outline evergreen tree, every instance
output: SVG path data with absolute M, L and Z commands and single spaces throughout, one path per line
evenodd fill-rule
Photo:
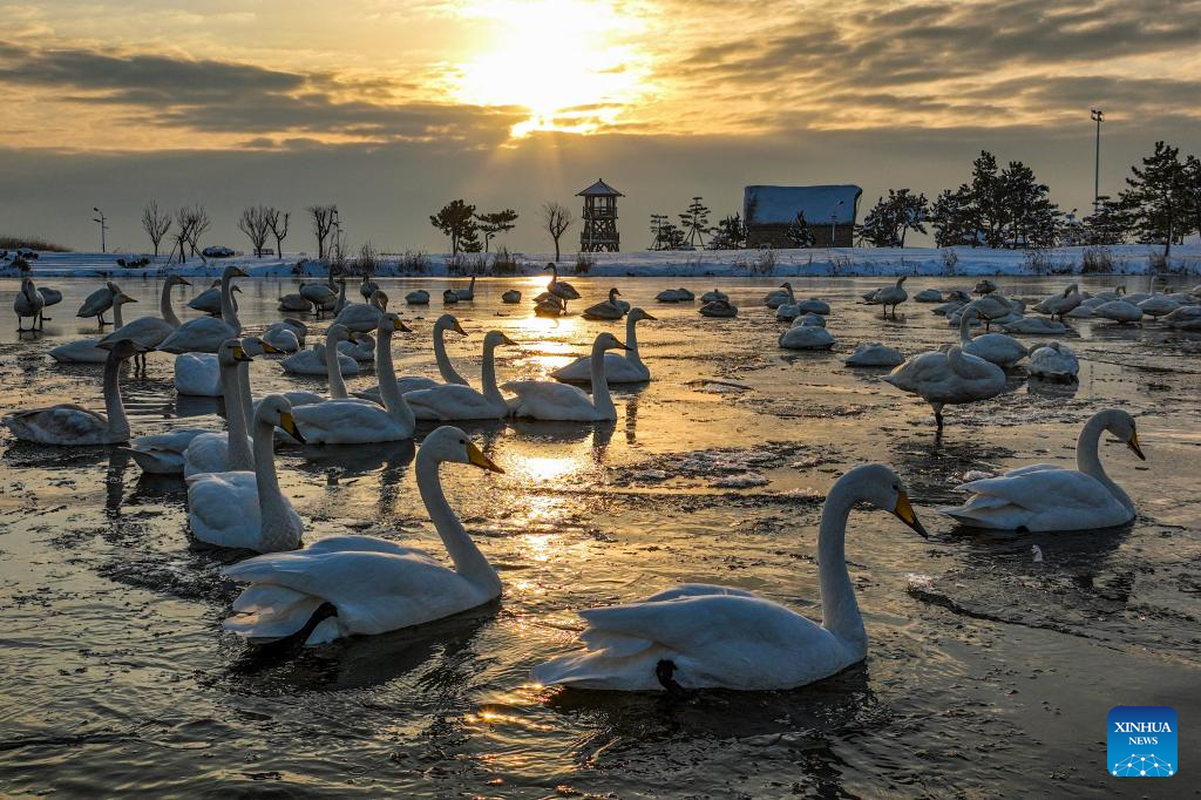
M 694 196 L 684 212 L 679 214 L 680 226 L 684 233 L 685 241 L 693 246 L 704 246 L 704 234 L 708 229 L 708 216 L 711 210 L 703 204 L 701 196 Z
M 1020 161 L 1011 162 L 999 177 L 1001 204 L 999 209 L 998 232 L 1002 237 L 998 246 L 1006 246 L 1012 249 L 1023 247 L 1053 247 L 1058 236 L 1061 213 L 1056 205 L 1049 200 L 1049 186 L 1038 183 L 1032 170 Z
M 965 184 L 954 190 L 944 190 L 938 197 L 932 207 L 929 218 L 934 230 L 936 247 L 968 246 L 976 247 L 980 244 L 979 233 L 972 196 L 971 187 Z
M 907 230 L 915 230 L 923 234 L 927 232 L 924 224 L 929 215 L 928 202 L 924 194 L 913 195 L 908 188 L 897 190 L 890 189 L 887 198 L 880 198 L 868 213 L 859 229 L 859 235 L 875 247 L 904 247 Z
M 476 238 L 478 230 L 475 220 L 475 206 L 467 204 L 460 198 L 446 205 L 435 215 L 430 216 L 431 224 L 451 239 L 452 255 L 457 255 L 464 249 L 462 245 L 466 241 Z
M 513 229 L 519 214 L 510 208 L 501 211 L 476 215 L 476 222 L 480 231 L 484 236 L 484 252 L 489 252 L 491 239 L 498 234 L 507 232 Z
M 1180 161 L 1178 149 L 1158 140 L 1152 154 L 1142 159 L 1143 168 L 1132 167 L 1133 177 L 1127 177 L 1128 188 L 1121 193 L 1121 204 L 1129 214 L 1133 229 L 1139 241 L 1164 245 L 1163 258 L 1169 258 L 1172 244 L 1180 241 L 1192 224 L 1190 195 L 1185 164 Z
M 736 213 L 722 219 L 712 231 L 711 248 L 717 250 L 728 250 L 741 249 L 745 244 L 747 236 L 747 231 L 740 214 Z
M 1186 193 L 1193 220 L 1193 230 L 1201 235 L 1201 160 L 1193 155 L 1188 155 L 1185 166 L 1185 179 Z
M 1124 243 L 1129 235 L 1130 223 L 1128 216 L 1120 203 L 1116 203 L 1107 194 L 1097 198 L 1096 211 L 1083 219 L 1084 242 L 1091 245 L 1114 245 Z
M 668 217 L 664 214 L 652 213 L 650 216 L 650 231 L 652 235 L 652 243 L 650 247 L 651 250 L 659 250 L 666 249 L 664 245 L 664 226 L 668 224 Z
M 790 225 L 785 234 L 788 241 L 793 248 L 812 248 L 815 243 L 815 239 L 812 230 L 807 222 L 803 211 L 798 211 L 796 217 Z

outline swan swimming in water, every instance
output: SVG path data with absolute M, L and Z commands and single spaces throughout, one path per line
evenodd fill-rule
M 629 311 L 629 304 L 617 299 L 620 293 L 616 287 L 610 289 L 607 300 L 589 307 L 582 313 L 583 319 L 594 320 L 619 320 Z
M 1030 532 L 1096 529 L 1125 524 L 1135 517 L 1135 508 L 1128 495 L 1108 477 L 1099 459 L 1098 444 L 1103 431 L 1111 432 L 1142 460 L 1146 460 L 1138 441 L 1135 421 L 1126 411 L 1109 409 L 1097 413 L 1086 422 L 1079 435 L 1076 448 L 1077 468 L 1073 470 L 1053 465 L 1037 464 L 1012 470 L 998 477 L 969 482 L 959 487 L 973 494 L 963 506 L 939 508 L 940 512 L 972 527 Z
M 445 498 L 438 471 L 442 463 L 468 464 L 491 472 L 504 472 L 457 428 L 444 425 L 427 436 L 417 452 L 415 468 L 417 485 L 424 505 L 453 565 L 449 567 L 418 549 L 371 536 L 351 535 L 328 537 L 296 552 L 255 557 L 226 568 L 225 576 L 249 585 L 233 603 L 234 614 L 224 622 L 224 628 L 254 643 L 267 643 L 291 636 L 305 635 L 305 645 L 318 645 L 351 635 L 374 635 L 431 622 L 489 603 L 500 596 L 503 586 L 497 573 L 471 539 Z
M 875 464 L 856 467 L 839 478 L 825 499 L 817 541 L 822 621 L 820 625 L 788 607 L 740 589 L 701 584 L 683 584 L 638 602 L 579 611 L 587 626 L 579 638 L 584 650 L 536 666 L 530 676 L 540 684 L 605 690 L 634 691 L 721 688 L 750 691 L 794 689 L 828 677 L 866 659 L 869 641 L 847 567 L 844 546 L 848 518 L 855 504 L 861 501 L 893 514 L 925 538 L 926 534 L 899 479 L 887 466 Z
M 61 363 L 107 363 L 109 352 L 107 348 L 99 346 L 101 337 L 83 339 L 57 346 L 51 349 L 48 354 L 57 361 Z M 119 292 L 112 300 L 111 306 L 114 317 L 114 324 L 117 329 L 123 327 L 123 305 L 137 301 L 123 292 Z
M 628 348 L 624 355 L 613 353 L 605 353 L 605 374 L 608 384 L 633 383 L 645 382 L 651 380 L 650 370 L 641 359 L 637 343 L 636 326 L 639 321 L 657 319 L 639 306 L 629 312 L 626 323 L 626 344 Z M 551 373 L 552 377 L 562 382 L 583 384 L 591 382 L 591 356 L 581 356 L 574 361 Z
M 290 502 L 280 491 L 274 462 L 273 441 L 275 428 L 279 427 L 303 444 L 304 438 L 296 428 L 288 401 L 280 395 L 270 395 L 262 401 L 255 415 L 253 437 L 253 471 L 232 471 L 197 474 L 187 479 L 188 490 L 189 526 L 195 539 L 214 546 L 269 552 L 294 549 L 299 546 L 304 530 L 303 524 Z
M 249 380 L 248 371 L 244 377 L 241 368 L 252 360 L 242 343 L 232 339 L 224 343 L 218 353 L 220 375 L 227 428 L 227 432 L 207 432 L 192 439 L 182 453 L 182 471 L 185 477 L 208 472 L 250 471 L 254 468 L 250 437 L 250 426 L 253 415 L 246 398 L 249 393 L 249 386 L 243 387 L 243 380 Z
M 240 267 L 231 265 L 224 269 L 221 280 L 221 316 L 194 319 L 181 325 L 159 344 L 158 349 L 167 352 L 177 354 L 192 352 L 215 353 L 224 341 L 240 336 L 242 325 L 236 314 L 232 299 L 232 279 L 239 277 L 249 277 Z
M 607 350 L 628 350 L 627 346 L 619 341 L 611 334 L 606 332 L 597 336 L 592 348 L 590 364 L 592 376 L 591 382 L 592 396 L 577 387 L 551 381 L 512 381 L 504 384 L 503 388 L 514 393 L 516 398 L 508 402 L 513 416 L 544 420 L 590 422 L 616 420 L 617 416 L 615 407 L 612 401 L 605 375 L 606 362 L 604 357 Z
M 130 439 L 130 427 L 124 409 L 119 383 L 119 373 L 122 362 L 138 353 L 142 348 L 131 340 L 122 340 L 111 345 L 103 376 L 104 398 L 107 416 L 73 404 L 61 404 L 49 407 L 15 411 L 5 415 L 0 421 L 18 440 L 46 445 L 67 446 L 90 446 L 123 443 Z
M 495 349 L 501 345 L 516 346 L 515 342 L 500 331 L 491 331 L 484 338 L 480 390 L 458 384 L 445 384 L 407 393 L 403 396 L 417 419 L 445 421 L 499 419 L 506 417 L 510 408 L 497 387 L 495 361 Z
M 468 335 L 456 317 L 450 314 L 443 314 L 436 321 L 432 332 L 434 356 L 442 382 L 422 376 L 403 376 L 395 380 L 399 391 L 403 395 L 411 391 L 433 388 L 443 383 L 469 386 L 469 382 L 455 369 L 446 351 L 445 332 L 451 330 L 465 337 Z M 366 390 L 354 392 L 354 396 L 377 403 L 382 404 L 379 384 Z

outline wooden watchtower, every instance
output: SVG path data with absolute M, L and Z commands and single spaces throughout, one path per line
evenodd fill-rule
M 625 195 L 598 179 L 595 183 L 576 195 L 585 199 L 582 214 L 583 227 L 580 240 L 580 248 L 581 252 L 619 251 L 619 235 L 617 229 L 617 198 Z

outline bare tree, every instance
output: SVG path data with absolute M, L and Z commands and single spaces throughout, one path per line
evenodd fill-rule
M 270 209 L 262 205 L 245 208 L 238 222 L 238 227 L 251 241 L 257 259 L 262 257 L 264 247 L 270 233 Z
M 337 205 L 330 204 L 321 206 L 315 205 L 307 209 L 312 218 L 314 235 L 316 235 L 318 246 L 318 258 L 323 260 L 326 256 L 326 241 L 331 231 L 337 216 Z
M 173 235 L 175 243 L 172 249 L 172 258 L 178 250 L 179 263 L 185 263 L 188 252 L 188 246 L 191 240 L 191 228 L 195 223 L 189 208 L 179 208 L 175 213 L 176 230 Z
M 205 261 L 203 253 L 199 245 L 200 238 L 211 228 L 211 220 L 204 206 L 198 203 L 183 210 L 188 221 L 188 245 L 193 255 L 199 255 Z
M 160 210 L 155 200 L 151 200 L 144 208 L 142 218 L 142 223 L 153 245 L 155 258 L 159 255 L 160 243 L 172 225 L 171 214 Z
M 560 260 L 560 239 L 563 234 L 574 222 L 574 217 L 571 211 L 565 206 L 555 201 L 548 201 L 542 207 L 542 217 L 548 231 L 554 242 L 555 248 L 555 261 Z
M 276 256 L 282 256 L 282 241 L 287 237 L 290 218 L 290 213 L 281 211 L 273 207 L 267 207 L 267 213 L 268 225 L 277 243 L 276 250 Z

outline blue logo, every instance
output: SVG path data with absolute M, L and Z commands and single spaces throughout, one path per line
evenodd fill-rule
M 1120 706 L 1112 708 L 1107 717 L 1107 733 L 1108 773 L 1118 777 L 1167 777 L 1175 775 L 1178 770 L 1178 747 L 1177 714 L 1174 709 L 1164 706 Z

